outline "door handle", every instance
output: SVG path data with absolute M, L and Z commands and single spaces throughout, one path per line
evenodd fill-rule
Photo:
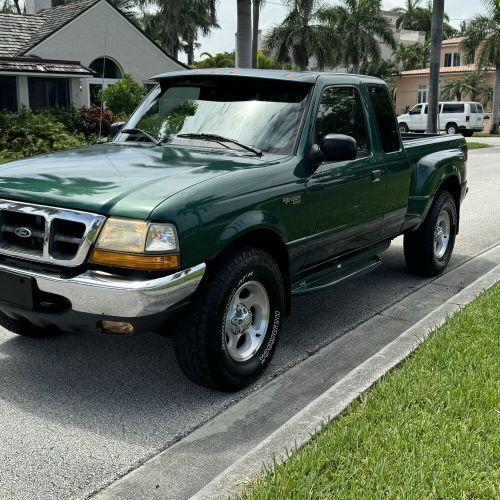
M 378 169 L 371 172 L 371 176 L 372 182 L 377 182 L 381 180 L 382 176 L 382 171 Z

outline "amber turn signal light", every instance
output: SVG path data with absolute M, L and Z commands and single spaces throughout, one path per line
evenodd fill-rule
M 94 249 L 89 262 L 95 264 L 109 266 L 142 270 L 161 270 L 178 269 L 180 266 L 179 254 L 156 255 L 129 254 L 104 250 Z

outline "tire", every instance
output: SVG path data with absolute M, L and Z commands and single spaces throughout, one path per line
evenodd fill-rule
M 407 266 L 410 271 L 416 274 L 424 276 L 436 276 L 442 273 L 447 266 L 452 255 L 456 237 L 458 220 L 457 209 L 453 196 L 447 191 L 438 191 L 426 219 L 418 229 L 404 234 L 404 253 Z
M 47 328 L 42 328 L 35 325 L 26 320 L 18 320 L 11 318 L 0 311 L 0 326 L 13 333 L 23 336 L 33 338 L 45 338 L 53 336 L 58 333 L 57 329 L 54 327 L 53 329 Z
M 402 133 L 407 133 L 409 132 L 409 128 L 407 124 L 405 123 L 400 123 L 399 126 L 399 132 Z
M 228 392 L 240 390 L 255 381 L 267 367 L 275 351 L 285 312 L 285 293 L 283 279 L 277 263 L 270 255 L 259 249 L 246 247 L 234 250 L 210 266 L 194 298 L 189 316 L 176 332 L 174 342 L 177 360 L 184 374 L 195 383 L 211 388 Z
M 459 133 L 459 129 L 457 124 L 455 123 L 448 123 L 445 129 L 447 134 L 450 135 L 454 135 Z

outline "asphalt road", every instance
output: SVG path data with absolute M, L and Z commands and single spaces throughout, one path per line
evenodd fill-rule
M 176 365 L 170 340 L 152 334 L 124 339 L 94 335 L 63 335 L 39 341 L 22 338 L 0 330 L 0 498 L 84 498 L 194 429 L 255 388 L 236 395 L 225 395 L 195 386 L 184 378 Z M 343 286 L 293 300 L 294 313 L 286 322 L 282 340 L 267 376 L 260 384 L 291 367 L 322 346 L 424 285 L 427 281 L 413 277 L 405 270 L 400 239 L 383 256 L 383 265 L 376 271 Z M 500 147 L 470 152 L 469 171 L 470 192 L 463 206 L 461 229 L 451 267 L 455 267 L 500 242 Z

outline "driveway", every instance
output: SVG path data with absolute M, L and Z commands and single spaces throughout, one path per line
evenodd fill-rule
M 183 377 L 175 362 L 171 340 L 151 334 L 129 338 L 67 334 L 39 341 L 18 337 L 0 329 L 0 498 L 84 498 L 167 447 L 257 388 L 253 387 L 237 395 L 220 394 L 194 385 Z M 286 321 L 283 337 L 267 376 L 260 385 L 295 365 L 312 353 L 427 283 L 406 273 L 402 252 L 402 242 L 399 238 L 383 256 L 383 265 L 376 271 L 343 286 L 293 300 L 294 314 Z M 500 242 L 500 173 L 498 149 L 472 150 L 469 155 L 469 194 L 463 206 L 461 229 L 451 266 L 455 267 L 490 248 Z

